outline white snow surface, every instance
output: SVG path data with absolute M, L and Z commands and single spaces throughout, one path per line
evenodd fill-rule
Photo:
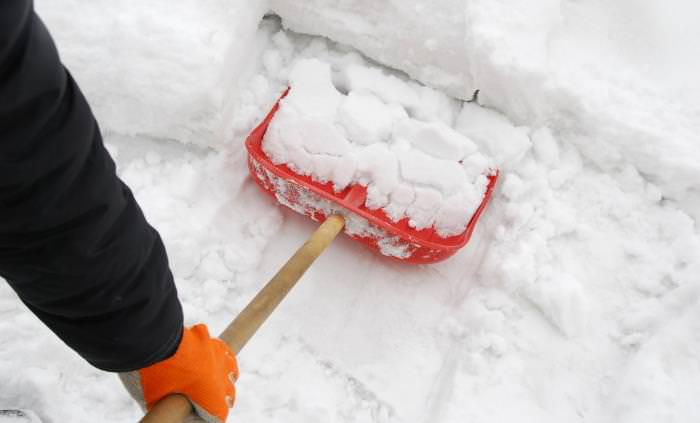
M 281 16 L 285 26 L 297 31 L 324 36 L 356 47 L 373 59 L 406 72 L 411 77 L 467 101 L 478 88 L 480 104 L 500 110 L 516 123 L 533 127 L 546 126 L 572 143 L 595 165 L 609 172 L 631 165 L 689 212 L 697 208 L 700 189 L 700 170 L 695 159 L 699 154 L 700 84 L 695 76 L 700 73 L 700 26 L 695 24 L 700 17 L 700 4 L 691 0 L 679 0 L 669 7 L 654 0 L 585 1 L 565 0 L 383 0 L 312 0 L 308 1 L 270 0 L 271 8 Z
M 479 152 L 474 142 L 441 122 L 425 122 L 411 118 L 400 103 L 385 103 L 377 96 L 353 89 L 352 83 L 348 84 L 349 94 L 342 95 L 333 83 L 331 64 L 315 59 L 305 59 L 297 62 L 291 71 L 289 79 L 290 93 L 280 101 L 280 106 L 268 128 L 262 144 L 263 150 L 276 165 L 285 164 L 298 174 L 310 176 L 320 183 L 332 182 L 334 191 L 339 192 L 351 185 L 359 184 L 367 188 L 366 206 L 371 209 L 383 209 L 394 223 L 407 217 L 409 226 L 418 230 L 434 228 L 439 235 L 445 238 L 463 233 L 471 217 L 482 202 L 488 183 L 488 176 L 495 172 L 489 160 Z M 417 95 L 408 84 L 398 81 L 392 95 L 402 91 Z M 380 85 L 385 77 L 379 73 L 371 85 Z M 349 69 L 337 69 L 336 74 L 345 74 Z M 349 70 L 361 68 L 354 63 Z
M 450 260 L 430 266 L 411 266 L 382 258 L 342 236 L 314 266 L 240 355 L 239 398 L 230 421 L 343 422 L 697 422 L 700 418 L 700 242 L 697 220 L 700 216 L 697 86 L 697 6 L 688 0 L 662 6 L 650 1 L 382 1 L 270 1 L 286 27 L 326 37 L 301 35 L 282 28 L 274 17 L 259 22 L 268 5 L 235 0 L 173 1 L 40 0 L 36 8 L 56 38 L 62 56 L 93 105 L 122 176 L 165 241 L 188 324 L 206 321 L 215 333 L 221 330 L 314 228 L 314 223 L 264 196 L 248 176 L 243 140 L 287 85 L 291 70 L 300 59 L 316 59 L 349 71 L 333 83 L 357 86 L 383 101 L 410 105 L 410 116 L 426 122 L 439 121 L 473 140 L 501 169 L 501 181 L 469 244 Z M 113 375 L 93 369 L 65 346 L 24 307 L 6 284 L 0 284 L 0 408 L 32 409 L 46 422 L 134 422 L 141 414 Z M 477 101 L 465 103 L 475 88 L 482 89 Z M 394 89 L 408 83 L 412 90 Z

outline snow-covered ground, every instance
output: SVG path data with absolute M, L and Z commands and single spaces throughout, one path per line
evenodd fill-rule
M 339 70 L 355 64 L 385 75 L 390 82 L 368 88 L 397 94 L 396 85 L 409 85 L 423 94 L 410 112 L 415 119 L 443 122 L 471 139 L 492 156 L 501 170 L 501 182 L 468 247 L 442 264 L 411 266 L 381 258 L 345 237 L 336 241 L 240 356 L 239 399 L 230 421 L 349 422 L 692 422 L 700 420 L 700 194 L 700 88 L 693 78 L 700 65 L 696 43 L 698 7 L 689 0 L 662 7 L 649 0 L 620 2 L 548 0 L 524 3 L 513 0 L 424 1 L 271 1 L 269 6 L 283 18 L 262 18 L 269 5 L 241 0 L 182 0 L 172 1 L 40 0 L 36 7 L 56 38 L 61 54 L 92 103 L 120 172 L 165 240 L 188 323 L 206 322 L 218 333 L 313 229 L 313 222 L 275 204 L 248 179 L 242 140 L 284 89 L 291 68 L 300 58 L 316 58 Z M 21 304 L 5 284 L 0 284 L 0 406 L 33 409 L 47 422 L 133 422 L 141 415 L 113 375 L 92 369 L 51 334 Z

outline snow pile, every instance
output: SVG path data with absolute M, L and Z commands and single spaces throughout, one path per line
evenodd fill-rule
M 345 74 L 347 95 L 341 94 L 333 84 L 330 64 L 313 59 L 299 61 L 291 71 L 289 79 L 292 88 L 289 95 L 281 101 L 280 107 L 269 127 L 262 148 L 275 164 L 286 164 L 297 173 L 310 176 L 321 183 L 332 182 L 336 193 L 353 184 L 367 186 L 366 206 L 371 209 L 381 208 L 395 222 L 407 217 L 410 226 L 418 230 L 434 227 L 440 236 L 447 237 L 463 233 L 471 217 L 483 199 L 492 165 L 472 141 L 441 122 L 425 122 L 410 118 L 403 104 L 394 101 L 403 95 L 417 102 L 417 95 L 408 85 L 396 79 L 393 86 L 379 84 L 387 76 L 371 74 L 373 69 L 356 65 L 349 68 Z M 379 96 L 365 90 L 364 86 L 383 87 Z M 367 76 L 374 77 L 368 84 Z
M 587 159 L 608 172 L 632 165 L 659 187 L 663 195 L 678 202 L 680 207 L 700 219 L 700 169 L 693 158 L 700 157 L 697 135 L 700 131 L 700 87 L 695 76 L 700 73 L 700 57 L 696 41 L 700 36 L 700 29 L 695 23 L 700 17 L 700 6 L 692 0 L 682 0 L 667 8 L 654 0 L 604 2 L 600 1 L 542 0 L 524 2 L 517 0 L 418 0 L 409 2 L 362 0 L 345 1 L 321 0 L 304 1 L 270 0 L 271 8 L 282 17 L 284 25 L 296 31 L 324 36 L 353 46 L 375 60 L 408 73 L 412 77 L 467 101 L 479 89 L 479 104 L 495 108 L 517 123 L 535 127 L 551 125 L 555 136 L 564 135 L 567 143 L 575 143 Z

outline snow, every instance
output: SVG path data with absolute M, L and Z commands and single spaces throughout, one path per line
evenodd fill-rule
M 383 229 L 369 222 L 365 219 L 330 201 L 323 198 L 309 190 L 299 186 L 275 175 L 258 162 L 254 164 L 256 177 L 273 185 L 273 192 L 278 202 L 303 215 L 312 216 L 319 214 L 326 216 L 337 215 L 342 215 L 345 221 L 344 232 L 352 236 L 376 239 L 380 253 L 388 257 L 407 258 L 411 256 L 411 248 L 416 246 L 388 233 Z
M 347 133 L 348 139 L 352 142 L 365 145 L 369 145 L 381 142 L 386 142 L 391 135 L 393 124 L 391 109 L 376 97 L 367 95 L 352 91 L 348 95 L 341 104 L 338 111 L 338 120 Z
M 160 0 L 145 2 L 130 0 L 123 2 L 68 0 L 52 6 L 48 0 L 37 0 L 36 8 L 49 25 L 63 59 L 72 63 L 71 71 L 78 80 L 91 82 L 81 85 L 105 132 L 166 139 L 202 145 L 211 145 L 222 142 L 222 135 L 230 127 L 227 103 L 235 99 L 232 79 L 227 70 L 233 65 L 239 74 L 244 72 L 250 45 L 254 43 L 255 29 L 265 10 L 265 4 L 254 5 L 240 0 L 179 0 L 175 2 Z
M 478 102 L 503 113 L 515 123 L 533 128 L 549 125 L 573 144 L 596 165 L 609 172 L 629 163 L 658 185 L 664 196 L 676 200 L 690 213 L 696 213 L 700 174 L 695 158 L 700 154 L 697 134 L 700 129 L 700 84 L 691 76 L 700 73 L 700 52 L 694 40 L 700 36 L 700 30 L 693 23 L 700 15 L 700 6 L 691 0 L 683 0 L 672 8 L 663 7 L 653 0 L 606 2 L 597 1 L 543 0 L 524 2 L 516 0 L 442 0 L 437 3 L 430 0 L 376 2 L 367 0 L 344 1 L 318 0 L 299 2 L 271 0 L 271 8 L 282 17 L 284 25 L 293 30 L 324 36 L 357 48 L 378 62 L 400 69 L 413 78 L 467 101 L 479 89 Z
M 409 226 L 419 230 L 432 227 L 443 238 L 464 233 L 471 217 L 482 202 L 488 183 L 487 176 L 494 173 L 490 160 L 483 156 L 473 142 L 440 121 L 425 122 L 411 118 L 400 103 L 384 103 L 379 97 L 354 90 L 343 96 L 335 85 L 330 63 L 314 59 L 304 59 L 295 63 L 290 72 L 289 85 L 293 89 L 280 102 L 280 106 L 268 128 L 261 147 L 275 165 L 286 164 L 298 174 L 309 175 L 319 183 L 331 182 L 336 191 L 341 191 L 350 185 L 359 184 L 367 187 L 366 206 L 371 209 L 383 209 L 394 223 L 407 217 Z M 402 92 L 413 92 L 408 84 L 393 77 L 393 90 L 384 85 L 385 98 L 399 99 Z M 379 73 L 366 72 L 376 77 L 374 85 L 378 85 L 386 78 Z M 400 190 L 395 202 L 393 192 Z M 352 69 L 359 69 L 359 65 L 353 64 Z
M 689 0 L 674 2 L 673 8 L 650 1 L 440 1 L 270 1 L 285 27 L 315 35 L 309 36 L 282 29 L 275 18 L 260 20 L 268 4 L 237 1 L 120 2 L 70 0 L 58 2 L 37 1 L 37 9 L 56 38 L 64 60 L 91 101 L 120 170 L 166 243 L 188 324 L 205 321 L 215 333 L 222 329 L 315 227 L 314 223 L 263 195 L 248 176 L 242 141 L 284 89 L 296 64 L 307 58 L 330 64 L 333 84 L 343 93 L 356 92 L 358 101 L 399 105 L 410 118 L 455 129 L 494 159 L 502 174 L 499 185 L 468 246 L 443 263 L 418 267 L 383 259 L 347 237 L 338 238 L 240 355 L 239 399 L 230 421 L 349 422 L 696 422 L 700 416 L 700 327 L 699 149 L 697 5 Z M 5 284 L 0 284 L 0 408 L 32 409 L 46 422 L 135 422 L 141 414 L 113 375 L 92 369 L 65 346 L 28 311 Z M 412 204 L 414 193 L 400 185 L 390 195 L 399 213 Z M 417 141 L 431 156 L 454 153 L 448 140 L 440 145 Z M 382 120 L 362 120 L 357 136 L 382 133 Z M 370 154 L 356 165 L 366 167 Z

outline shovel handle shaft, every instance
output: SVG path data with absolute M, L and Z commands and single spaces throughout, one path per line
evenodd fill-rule
M 230 348 L 237 355 L 263 323 L 271 314 L 315 260 L 337 236 L 343 228 L 345 221 L 341 215 L 331 215 L 323 222 L 311 236 L 259 292 L 242 311 L 219 336 Z M 141 421 L 141 423 L 182 423 L 192 410 L 192 406 L 185 396 L 178 394 L 172 394 L 157 402 Z
M 141 419 L 140 423 L 182 423 L 193 410 L 191 403 L 186 396 L 179 394 L 171 394 L 156 403 L 152 409 Z

